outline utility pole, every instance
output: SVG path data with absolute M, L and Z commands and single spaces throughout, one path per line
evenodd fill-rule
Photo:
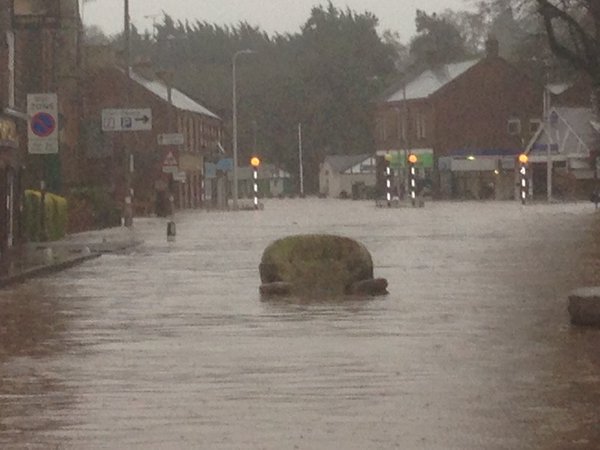
M 406 90 L 406 86 L 407 82 L 406 73 L 403 82 L 403 97 L 404 119 L 403 134 L 404 132 L 404 149 L 403 162 L 404 172 L 403 176 L 404 180 L 404 193 L 407 193 L 409 189 L 409 176 L 408 155 L 410 144 L 410 129 L 409 110 L 407 101 Z
M 550 81 L 550 76 L 549 69 L 547 69 L 546 78 L 546 83 L 543 87 L 543 113 L 544 127 L 548 138 L 546 158 L 547 166 L 547 201 L 552 202 L 552 189 L 553 185 L 552 180 L 553 171 L 552 148 L 554 141 L 552 134 L 554 126 L 550 111 L 551 109 L 551 94 L 548 85 Z
M 132 155 L 129 147 L 127 141 L 122 141 L 125 146 L 126 163 L 125 172 L 125 187 L 126 189 L 124 203 L 124 225 L 130 228 L 133 224 L 133 198 L 131 185 L 132 169 Z M 126 74 L 127 78 L 126 87 L 126 106 L 130 108 L 131 98 L 131 40 L 130 25 L 129 0 L 124 0 L 124 26 L 125 56 Z
M 302 125 L 300 122 L 298 125 L 298 135 L 299 157 L 299 167 L 300 189 L 300 196 L 304 198 L 304 179 L 303 162 L 303 158 L 302 135 Z
M 237 211 L 238 209 L 238 148 L 237 125 L 237 82 L 236 63 L 237 57 L 243 54 L 248 54 L 255 53 L 255 51 L 248 49 L 240 50 L 234 53 L 232 57 L 232 114 L 233 136 L 233 210 Z

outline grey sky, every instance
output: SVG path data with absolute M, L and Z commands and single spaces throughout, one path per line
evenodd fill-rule
M 244 21 L 257 26 L 271 34 L 276 33 L 291 33 L 299 31 L 301 25 L 309 18 L 311 9 L 314 5 L 326 4 L 328 0 L 141 0 L 130 0 L 130 12 L 133 23 L 141 29 L 151 28 L 153 18 L 148 16 L 156 15 L 155 20 L 160 20 L 161 10 L 178 19 L 199 20 L 222 25 L 233 24 Z M 415 12 L 417 8 L 430 12 L 439 12 L 448 8 L 457 10 L 470 8 L 473 0 L 334 0 L 333 3 L 339 8 L 349 7 L 358 12 L 370 11 L 380 19 L 380 31 L 388 29 L 400 33 L 401 40 L 406 42 L 415 32 L 414 22 Z M 123 0 L 94 0 L 84 5 L 84 20 L 87 25 L 97 25 L 109 34 L 119 32 L 123 25 Z

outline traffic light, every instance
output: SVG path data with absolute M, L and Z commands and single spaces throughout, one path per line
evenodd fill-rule
M 417 184 L 416 175 L 416 168 L 415 166 L 418 161 L 418 156 L 412 153 L 408 155 L 409 175 L 409 184 L 410 196 L 413 207 L 416 205 Z
M 528 194 L 528 176 L 527 172 L 528 166 L 528 156 L 525 154 L 520 154 L 518 158 L 519 163 L 520 167 L 519 166 L 520 180 L 520 196 L 523 206 L 526 202 Z

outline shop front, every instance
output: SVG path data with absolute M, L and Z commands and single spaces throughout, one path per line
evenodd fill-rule
M 0 269 L 4 274 L 14 260 L 15 252 L 21 241 L 19 207 L 21 203 L 20 188 L 21 171 L 19 161 L 19 142 L 16 124 L 12 118 L 0 116 L 0 199 L 1 203 L 0 210 Z

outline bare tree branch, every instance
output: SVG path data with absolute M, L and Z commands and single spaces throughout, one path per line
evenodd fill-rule
M 569 61 L 574 67 L 587 72 L 600 83 L 600 42 L 586 32 L 582 24 L 577 21 L 569 12 L 569 6 L 573 6 L 573 3 L 563 0 L 561 1 L 562 9 L 548 0 L 537 0 L 539 11 L 542 17 L 551 48 L 555 54 Z M 598 0 L 587 0 L 584 4 L 595 21 L 597 36 L 600 19 L 596 14 L 600 14 L 600 8 L 595 4 Z M 561 41 L 556 28 L 561 25 L 565 26 L 572 41 L 570 46 Z

